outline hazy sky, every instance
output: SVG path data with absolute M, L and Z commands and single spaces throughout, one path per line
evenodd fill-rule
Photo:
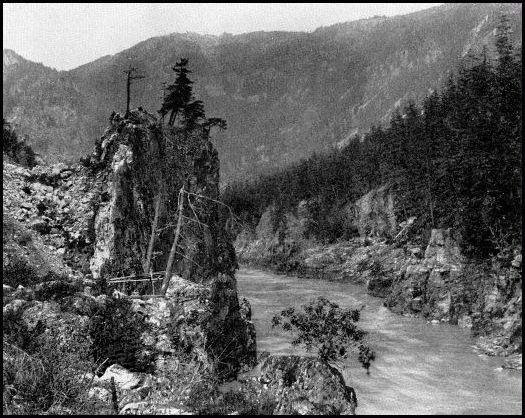
M 380 15 L 404 14 L 438 5 L 438 3 L 353 3 L 308 4 L 286 3 L 180 3 L 176 4 L 126 3 L 79 4 L 75 3 L 3 3 L 3 48 L 12 49 L 26 58 L 62 70 L 76 67 L 105 55 L 119 52 L 151 37 L 176 32 L 190 32 L 219 35 L 225 32 L 235 34 L 262 30 L 311 31 L 321 26 Z

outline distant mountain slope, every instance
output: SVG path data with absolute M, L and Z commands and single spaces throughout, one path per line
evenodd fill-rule
M 173 81 L 172 65 L 182 56 L 189 58 L 196 94 L 205 104 L 207 115 L 225 118 L 228 122 L 228 131 L 217 135 L 216 141 L 221 157 L 223 178 L 229 180 L 272 170 L 309 155 L 347 142 L 353 134 L 365 131 L 374 123 L 388 121 L 392 111 L 410 99 L 418 100 L 442 82 L 447 74 L 470 49 L 479 50 L 483 44 L 492 44 L 501 11 L 510 18 L 516 40 L 521 43 L 521 4 L 448 4 L 408 15 L 389 18 L 377 17 L 320 28 L 311 33 L 291 32 L 258 32 L 233 36 L 225 35 L 219 37 L 187 33 L 151 38 L 113 56 L 107 56 L 67 72 L 59 72 L 23 59 L 12 51 L 4 50 L 3 114 L 21 132 L 31 135 L 36 150 L 54 159 L 77 157 L 91 149 L 94 139 L 102 134 L 101 129 L 112 110 L 123 111 L 125 104 L 125 81 L 122 71 L 132 63 L 147 77 L 133 85 L 132 104 L 153 111 L 159 110 L 162 98 L 161 83 Z
M 89 106 L 88 95 L 82 91 L 83 87 L 74 83 L 67 73 L 57 71 L 40 64 L 26 60 L 11 50 L 4 50 L 3 57 L 3 114 L 6 119 L 12 122 L 18 133 L 28 135 L 35 151 L 55 161 L 70 157 L 76 157 L 93 146 L 93 134 L 99 134 L 101 124 L 93 115 L 93 108 Z

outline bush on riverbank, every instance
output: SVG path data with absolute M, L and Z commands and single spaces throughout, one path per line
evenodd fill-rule
M 322 361 L 328 363 L 346 359 L 351 353 L 359 353 L 358 360 L 368 372 L 371 363 L 375 358 L 375 353 L 363 343 L 366 332 L 358 328 L 356 324 L 360 316 L 360 309 L 342 309 L 336 304 L 323 297 L 318 297 L 317 299 L 301 306 L 302 311 L 298 311 L 292 307 L 283 310 L 280 314 L 273 317 L 272 322 L 273 327 L 280 326 L 286 331 L 298 333 L 296 338 L 292 341 L 292 345 L 303 345 L 307 351 L 316 350 L 318 358 Z

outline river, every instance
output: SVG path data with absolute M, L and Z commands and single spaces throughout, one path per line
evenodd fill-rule
M 355 358 L 345 361 L 342 372 L 348 385 L 355 388 L 358 399 L 357 415 L 408 414 L 522 414 L 522 373 L 501 368 L 502 359 L 489 357 L 477 351 L 468 330 L 442 323 L 434 325 L 421 318 L 412 318 L 394 314 L 384 307 L 382 299 L 369 296 L 362 285 L 296 278 L 243 267 L 237 274 L 239 295 L 248 299 L 252 307 L 252 318 L 256 327 L 258 351 L 267 351 L 277 354 L 306 354 L 301 349 L 291 346 L 291 336 L 283 331 L 271 328 L 271 318 L 287 306 L 298 306 L 321 295 L 343 307 L 356 307 L 365 304 L 359 325 L 369 333 L 370 344 L 377 353 L 376 361 L 372 363 L 369 376 Z

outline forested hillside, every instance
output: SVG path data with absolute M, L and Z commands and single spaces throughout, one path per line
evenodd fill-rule
M 90 150 L 112 110 L 123 114 L 126 102 L 126 81 L 123 71 L 134 65 L 145 78 L 133 83 L 131 95 L 132 108 L 140 106 L 152 112 L 159 110 L 163 95 L 162 82 L 173 82 L 172 66 L 182 57 L 187 58 L 196 83 L 195 96 L 206 104 L 206 111 L 228 121 L 228 130 L 215 136 L 214 141 L 220 153 L 222 180 L 226 182 L 275 171 L 301 159 L 346 144 L 354 134 L 364 134 L 373 124 L 388 123 L 393 111 L 411 100 L 418 101 L 445 81 L 448 73 L 469 50 L 480 52 L 484 44 L 488 46 L 488 56 L 494 57 L 494 32 L 501 11 L 508 15 L 514 41 L 521 42 L 521 4 L 465 4 L 445 5 L 402 16 L 373 18 L 323 27 L 311 32 L 259 32 L 237 35 L 210 36 L 187 33 L 151 38 L 113 56 L 107 56 L 69 71 L 57 71 L 26 60 L 11 51 L 4 51 L 3 115 L 20 133 L 29 135 L 34 142 L 34 149 L 48 160 L 77 159 Z
M 36 160 L 34 151 L 25 138 L 19 138 L 15 131 L 5 119 L 3 119 L 3 132 L 2 137 L 3 157 L 6 158 L 15 163 L 31 168 L 36 165 Z
M 411 103 L 400 112 L 395 112 L 387 128 L 375 127 L 362 137 L 357 136 L 345 147 L 327 154 L 318 154 L 274 175 L 263 177 L 250 183 L 237 183 L 227 187 L 222 196 L 243 221 L 255 226 L 264 210 L 273 203 L 277 207 L 273 220 L 274 230 L 279 230 L 285 212 L 295 210 L 299 202 L 304 200 L 308 209 L 307 234 L 316 239 L 333 241 L 339 238 L 349 238 L 355 231 L 344 222 L 342 208 L 374 188 L 391 183 L 395 189 L 397 218 L 403 221 L 414 215 L 417 219 L 412 238 L 425 243 L 432 228 L 452 228 L 460 234 L 464 251 L 470 255 L 483 257 L 521 243 L 522 184 L 521 157 L 522 67 L 521 46 L 511 45 L 508 21 L 504 16 L 499 25 L 495 43 L 497 58 L 491 60 L 484 48 L 480 54 L 467 54 L 456 71 L 439 90 L 433 92 L 418 104 Z

